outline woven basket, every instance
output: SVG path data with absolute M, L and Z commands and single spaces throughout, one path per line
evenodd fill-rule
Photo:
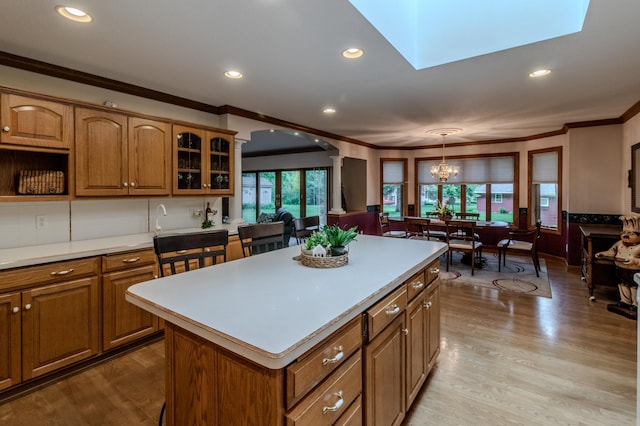
M 34 195 L 41 194 L 46 194 L 50 195 L 61 194 L 64 192 L 64 174 L 62 171 L 40 170 L 23 170 L 19 172 L 18 182 L 19 180 L 18 191 L 19 194 L 30 194 Z
M 301 264 L 308 267 L 319 268 L 334 268 L 344 266 L 348 263 L 348 253 L 338 256 L 316 257 L 308 255 L 303 252 L 300 256 L 300 260 Z

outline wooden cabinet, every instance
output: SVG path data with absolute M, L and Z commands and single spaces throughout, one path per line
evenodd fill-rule
M 366 314 L 368 342 L 364 349 L 365 376 L 365 425 L 399 425 L 405 417 L 406 409 L 405 392 L 406 388 L 405 361 L 407 328 L 406 323 L 405 310 L 407 306 L 407 285 L 403 285 L 368 310 Z
M 98 258 L 90 258 L 0 272 L 0 312 L 3 319 L 0 334 L 2 357 L 0 363 L 0 388 L 10 387 L 22 381 L 34 378 L 96 355 L 100 352 L 100 316 Z
M 437 358 L 439 351 L 440 329 L 439 286 L 439 260 L 435 260 L 426 268 L 413 276 L 394 292 L 367 311 L 369 343 L 364 348 L 365 376 L 365 425 L 399 425 L 425 382 Z
M 102 342 L 103 350 L 108 350 L 136 340 L 142 337 L 152 334 L 158 330 L 159 321 L 156 316 L 133 305 L 125 300 L 125 293 L 129 286 L 141 282 L 157 278 L 158 272 L 154 250 L 140 250 L 103 256 L 102 261 L 102 287 L 103 319 Z
M 2 129 L 0 133 L 0 143 L 11 145 L 70 150 L 73 134 L 73 110 L 71 106 L 66 104 L 43 100 L 8 93 L 0 95 L 0 113 Z
M 171 124 L 99 110 L 76 108 L 75 121 L 76 132 L 75 157 L 75 193 L 80 196 L 170 195 L 171 135 Z
M 620 239 L 621 227 L 613 225 L 580 225 L 581 237 L 581 266 L 582 278 L 587 284 L 589 291 L 590 298 L 594 298 L 593 294 L 595 286 L 605 286 L 616 287 L 617 283 L 615 279 L 615 266 L 611 260 L 601 259 L 596 259 L 595 254 L 599 252 L 608 250 Z
M 21 319 L 20 312 L 21 302 L 20 293 L 6 293 L 0 295 L 0 390 L 8 388 L 20 382 L 21 378 Z
M 68 104 L 34 98 L 11 93 L 1 93 L 0 101 L 0 196 L 9 201 L 24 199 L 31 201 L 55 200 L 69 197 L 69 154 L 73 138 L 73 108 Z M 62 195 L 18 195 L 18 177 L 21 170 L 43 170 L 62 171 L 65 175 L 65 189 Z
M 173 125 L 174 139 L 174 154 L 173 167 L 174 171 L 173 194 L 234 195 L 234 132 L 193 127 Z

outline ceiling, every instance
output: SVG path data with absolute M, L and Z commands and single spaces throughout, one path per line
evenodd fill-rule
M 0 21 L 0 51 L 80 71 L 215 106 L 230 106 L 380 147 L 416 147 L 441 144 L 443 138 L 427 131 L 443 128 L 460 128 L 461 132 L 447 137 L 447 143 L 519 138 L 560 130 L 567 123 L 618 118 L 640 100 L 640 0 L 591 0 L 582 32 L 417 70 L 346 0 L 198 0 L 112 0 L 108 1 L 70 0 L 69 5 L 86 10 L 95 19 L 89 24 L 76 24 L 57 15 L 53 8 L 65 0 L 14 0 L 4 3 Z M 344 49 L 357 46 L 366 52 L 362 58 L 349 60 L 340 55 Z M 550 68 L 552 72 L 548 77 L 533 79 L 527 75 L 537 68 Z M 244 72 L 243 79 L 228 79 L 222 74 L 231 68 Z M 303 139 L 305 145 L 317 144 L 313 137 L 294 138 L 287 132 L 291 140 Z M 449 26 L 461 25 L 457 16 L 450 16 Z M 329 105 L 337 110 L 329 116 L 321 111 Z

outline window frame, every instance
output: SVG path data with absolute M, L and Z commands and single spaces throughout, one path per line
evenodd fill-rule
M 545 154 L 553 152 L 557 153 L 557 212 L 557 228 L 541 227 L 541 232 L 557 235 L 562 235 L 562 211 L 563 201 L 562 194 L 563 190 L 562 181 L 562 175 L 563 147 L 560 146 L 528 151 L 528 177 L 527 188 L 528 194 L 527 203 L 528 207 L 527 212 L 527 223 L 530 227 L 535 226 L 536 219 L 533 213 L 533 198 L 534 194 L 533 181 L 533 157 L 538 154 Z
M 407 215 L 408 209 L 408 194 L 407 190 L 408 184 L 408 162 L 407 158 L 380 158 L 379 191 L 379 200 L 380 212 L 384 211 L 384 185 L 386 184 L 401 185 L 402 193 L 401 195 L 402 199 L 400 203 L 401 207 L 400 215 L 402 216 Z M 384 162 L 401 162 L 403 169 L 403 182 L 384 182 Z

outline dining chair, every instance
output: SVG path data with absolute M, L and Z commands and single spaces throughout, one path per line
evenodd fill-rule
M 308 216 L 306 217 L 298 218 L 294 219 L 293 224 L 294 226 L 293 231 L 298 245 L 305 243 L 312 233 L 320 230 L 320 216 Z
M 165 234 L 154 236 L 153 240 L 154 248 L 158 261 L 160 270 L 160 274 L 163 278 L 169 271 L 171 275 L 178 273 L 200 268 L 207 266 L 215 265 L 220 257 L 226 262 L 226 253 L 228 242 L 228 231 L 224 229 L 222 230 L 208 231 L 196 233 L 172 234 Z
M 378 215 L 380 229 L 383 236 L 387 237 L 402 238 L 406 238 L 407 234 L 405 230 L 391 230 L 389 216 L 389 212 L 380 212 Z
M 238 226 L 238 233 L 243 253 L 243 257 L 247 257 L 279 249 L 285 247 L 284 236 L 284 221 L 260 223 Z
M 436 218 L 436 219 L 440 217 L 440 215 L 439 213 L 435 211 L 430 211 L 432 212 L 425 212 L 424 215 L 425 217 L 430 218 Z
M 506 265 L 506 254 L 509 252 L 516 253 L 520 255 L 530 255 L 537 275 L 539 278 L 540 265 L 537 247 L 537 243 L 540 237 L 541 221 L 538 221 L 533 229 L 523 230 L 514 229 L 509 231 L 508 238 L 500 240 L 497 244 L 498 252 L 498 260 L 499 272 L 501 269 L 501 265 Z
M 439 241 L 446 240 L 446 235 L 444 231 L 431 230 L 430 224 L 431 220 L 427 218 L 419 217 L 404 217 L 405 231 L 408 239 L 419 239 L 433 241 Z
M 475 220 L 479 220 L 480 217 L 480 213 L 459 212 L 458 212 L 455 213 L 455 218 L 458 219 Z
M 452 259 L 452 252 L 461 252 L 470 256 L 471 266 L 471 275 L 474 275 L 475 265 L 477 260 L 481 260 L 482 256 L 482 242 L 477 239 L 476 226 L 476 221 L 468 220 L 450 220 L 445 223 L 447 238 L 447 242 L 449 249 L 446 256 L 446 269 L 448 272 Z

